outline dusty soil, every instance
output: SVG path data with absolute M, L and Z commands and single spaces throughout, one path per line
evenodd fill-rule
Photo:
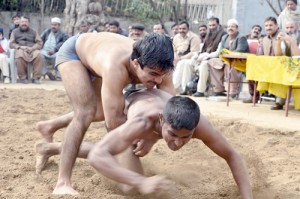
M 114 183 L 99 174 L 84 160 L 78 159 L 75 166 L 72 179 L 74 186 L 81 194 L 80 196 L 56 196 L 50 195 L 57 180 L 59 156 L 51 158 L 41 176 L 35 175 L 35 153 L 34 144 L 42 138 L 37 131 L 35 126 L 38 121 L 52 118 L 72 110 L 64 90 L 49 90 L 33 88 L 25 89 L 9 89 L 1 88 L 0 93 L 0 141 L 0 198 L 19 199 L 43 199 L 48 198 L 113 199 L 129 198 L 135 199 L 146 198 L 139 195 L 129 197 L 122 194 Z M 255 199 L 300 199 L 300 128 L 293 122 L 290 126 L 288 119 L 284 118 L 284 113 L 276 114 L 273 119 L 268 115 L 268 121 L 258 120 L 258 126 L 253 118 L 258 118 L 265 113 L 266 109 L 244 107 L 235 109 L 235 103 L 231 104 L 232 110 L 221 111 L 225 108 L 216 111 L 214 102 L 199 101 L 200 106 L 211 122 L 221 130 L 229 141 L 243 156 L 248 168 Z M 174 198 L 191 199 L 236 199 L 240 197 L 226 162 L 207 149 L 203 143 L 198 141 L 192 141 L 179 151 L 175 153 L 169 150 L 161 140 L 149 155 L 142 159 L 147 175 L 162 174 L 175 181 L 179 192 Z M 90 128 L 84 140 L 96 142 L 106 133 L 102 123 L 94 123 Z M 245 112 L 251 108 L 251 117 L 247 123 L 247 116 L 237 115 L 236 111 Z M 55 135 L 55 141 L 62 141 L 64 128 Z M 300 117 L 297 113 L 290 117 L 290 121 L 300 121 Z M 274 125 L 270 125 L 271 120 Z

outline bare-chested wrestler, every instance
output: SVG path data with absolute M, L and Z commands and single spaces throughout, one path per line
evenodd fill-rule
M 72 37 L 65 42 L 59 51 L 56 60 L 56 66 L 59 69 L 64 86 L 73 108 L 73 112 L 48 121 L 38 122 L 37 128 L 47 142 L 51 142 L 53 138 L 53 134 L 59 129 L 67 126 L 63 143 L 60 162 L 58 180 L 53 192 L 53 194 L 79 194 L 71 187 L 71 175 L 73 166 L 84 135 L 91 122 L 105 120 L 106 124 L 108 130 L 112 130 L 125 122 L 127 118 L 123 111 L 125 106 L 125 100 L 122 92 L 124 87 L 131 83 L 135 84 L 140 83 L 144 84 L 147 89 L 153 89 L 155 86 L 172 94 L 176 94 L 171 79 L 173 67 L 173 46 L 170 38 L 162 34 L 153 33 L 145 37 L 133 45 L 133 41 L 126 37 L 117 34 L 107 33 L 86 33 L 81 35 Z
M 155 89 L 150 91 L 142 91 L 131 94 L 126 100 L 127 121 L 123 124 L 109 133 L 96 145 L 84 142 L 82 145 L 78 156 L 84 158 L 88 156 L 88 160 L 93 167 L 105 176 L 119 183 L 123 184 L 122 189 L 127 192 L 133 188 L 143 194 L 153 194 L 157 197 L 167 198 L 163 194 L 168 191 L 172 185 L 169 180 L 159 176 L 145 177 L 139 157 L 146 155 L 150 150 L 153 145 L 142 145 L 144 141 L 155 144 L 160 139 L 164 139 L 169 148 L 174 151 L 178 150 L 192 139 L 196 139 L 200 140 L 215 153 L 225 159 L 230 168 L 241 195 L 243 199 L 252 199 L 252 193 L 247 172 L 241 157 L 237 152 L 226 140 L 218 130 L 212 126 L 208 120 L 201 114 L 198 106 L 191 98 L 177 96 L 173 97 L 166 92 Z M 61 143 L 39 143 L 36 149 L 39 156 L 44 157 L 49 157 L 60 153 Z M 122 160 L 116 161 L 115 156 L 121 153 L 123 154 Z M 36 165 L 40 167 L 45 165 Z

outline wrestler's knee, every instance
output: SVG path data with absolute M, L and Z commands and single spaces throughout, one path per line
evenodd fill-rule
M 96 115 L 97 110 L 96 106 L 86 106 L 88 107 L 83 107 L 79 108 L 76 110 L 74 110 L 74 117 L 78 119 L 77 120 L 84 122 L 91 123 L 94 119 Z

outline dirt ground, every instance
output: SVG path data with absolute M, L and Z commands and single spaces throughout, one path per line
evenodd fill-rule
M 114 183 L 96 172 L 85 160 L 78 159 L 74 168 L 72 181 L 76 190 L 80 192 L 81 196 L 55 196 L 51 195 L 57 179 L 59 156 L 50 158 L 46 168 L 39 177 L 35 173 L 35 152 L 34 145 L 41 137 L 35 127 L 36 123 L 41 120 L 49 119 L 70 111 L 71 109 L 67 96 L 61 87 L 52 86 L 51 89 L 26 88 L 0 87 L 0 163 L 0 198 L 19 199 L 50 199 L 54 198 L 105 199 L 141 199 L 146 197 L 139 195 L 129 197 L 122 194 Z M 229 141 L 243 156 L 248 168 L 255 199 L 300 199 L 300 116 L 299 111 L 291 111 L 289 118 L 285 118 L 283 111 L 274 114 L 269 109 L 269 105 L 259 105 L 255 107 L 237 102 L 232 102 L 228 108 L 222 103 L 196 99 L 203 113 L 208 116 L 212 123 L 220 129 Z M 147 175 L 161 174 L 174 181 L 179 192 L 174 197 L 179 199 L 240 199 L 239 194 L 228 167 L 225 161 L 218 157 L 200 141 L 192 141 L 177 152 L 172 152 L 161 140 L 153 149 L 148 156 L 142 159 Z M 85 139 L 96 143 L 105 133 L 105 129 L 102 123 L 93 123 L 86 135 Z M 62 141 L 64 129 L 55 134 L 55 141 Z

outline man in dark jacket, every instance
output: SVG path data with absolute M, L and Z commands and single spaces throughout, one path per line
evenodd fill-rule
M 44 61 L 43 71 L 43 75 L 47 75 L 51 80 L 60 79 L 59 71 L 55 70 L 55 77 L 48 69 L 48 65 L 49 63 L 53 69 L 56 56 L 56 54 L 64 42 L 68 39 L 68 35 L 60 30 L 60 28 L 61 20 L 56 17 L 51 19 L 51 28 L 47 29 L 41 34 L 41 38 L 43 42 L 43 47 L 41 51 L 42 56 Z

